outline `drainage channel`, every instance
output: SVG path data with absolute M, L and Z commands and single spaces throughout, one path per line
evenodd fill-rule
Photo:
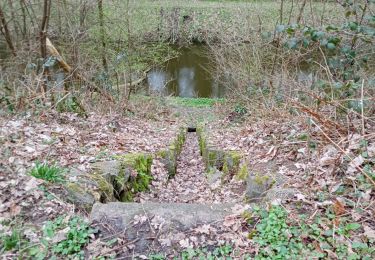
M 147 190 L 136 193 L 132 202 L 126 202 L 127 197 L 118 199 L 119 202 L 95 203 L 89 217 L 101 232 L 102 238 L 122 236 L 118 241 L 125 241 L 129 247 L 120 245 L 116 254 L 118 258 L 131 256 L 133 260 L 138 255 L 144 256 L 152 252 L 162 252 L 166 255 L 175 255 L 181 248 L 183 237 L 189 242 L 188 235 L 199 228 L 211 226 L 215 230 L 226 229 L 221 223 L 226 216 L 233 214 L 232 210 L 235 203 L 242 201 L 241 196 L 233 191 L 236 185 L 231 182 L 222 182 L 224 172 L 217 171 L 207 173 L 208 167 L 213 168 L 206 158 L 212 158 L 216 160 L 227 159 L 231 156 L 226 154 L 223 158 L 217 156 L 214 150 L 207 145 L 207 138 L 193 128 L 185 128 L 183 132 L 180 132 L 176 139 L 166 150 L 159 153 L 153 160 L 150 171 L 152 178 Z M 206 238 L 202 232 L 202 241 L 210 240 L 218 241 L 217 237 L 212 238 L 211 233 Z M 229 170 L 230 162 L 224 161 L 222 166 L 214 169 L 224 168 L 225 164 Z M 217 165 L 214 161 L 211 165 Z
M 232 203 L 239 200 L 239 195 L 232 192 L 230 185 L 221 184 L 221 178 L 212 181 L 212 175 L 207 174 L 206 165 L 200 151 L 199 143 L 196 129 L 192 127 L 187 129 L 186 138 L 180 154 L 177 160 L 177 167 L 175 176 L 166 181 L 167 174 L 160 174 L 160 169 L 153 168 L 153 171 L 157 177 L 150 187 L 150 191 L 140 193 L 136 201 L 141 202 L 151 201 L 152 202 L 167 202 L 190 203 L 199 203 L 203 204 L 208 203 L 219 203 L 228 202 Z

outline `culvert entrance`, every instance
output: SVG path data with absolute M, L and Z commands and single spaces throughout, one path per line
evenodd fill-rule
M 187 130 L 188 133 L 190 133 L 194 132 L 195 134 L 196 130 L 196 127 L 188 127 Z

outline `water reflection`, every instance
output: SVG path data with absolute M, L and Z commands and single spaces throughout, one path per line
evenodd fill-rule
M 194 46 L 190 48 L 184 48 L 179 50 L 181 54 L 178 58 L 172 60 L 166 63 L 163 67 L 154 69 L 149 72 L 147 76 L 147 82 L 151 91 L 170 95 L 170 94 L 185 97 L 223 97 L 224 93 L 224 88 L 215 81 L 209 71 L 212 66 L 210 66 L 210 61 L 205 48 L 201 46 Z
M 151 91 L 156 92 L 163 93 L 165 90 L 166 84 L 168 80 L 168 76 L 166 72 L 165 72 L 160 69 L 156 69 L 151 71 L 147 74 L 147 81 Z
M 195 73 L 194 68 L 182 68 L 179 70 L 178 79 L 178 90 L 179 96 L 184 97 L 194 97 L 194 92 L 196 88 L 195 79 Z

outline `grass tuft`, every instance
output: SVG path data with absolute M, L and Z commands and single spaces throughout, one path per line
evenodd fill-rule
M 36 165 L 31 170 L 30 175 L 36 178 L 45 180 L 46 181 L 55 183 L 58 182 L 63 182 L 64 180 L 64 174 L 63 176 L 64 170 L 59 167 L 55 165 L 49 165 L 46 163 L 36 163 Z

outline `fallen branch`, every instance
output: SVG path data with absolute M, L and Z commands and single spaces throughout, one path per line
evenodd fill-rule
M 337 123 L 331 120 L 324 118 L 321 117 L 318 112 L 315 112 L 313 111 L 309 108 L 305 106 L 300 103 L 291 100 L 291 102 L 301 109 L 304 112 L 310 115 L 323 125 L 329 129 L 334 128 L 341 134 L 345 134 L 346 133 L 346 129 L 345 129 Z
M 72 74 L 80 80 L 87 83 L 89 85 L 93 87 L 95 91 L 99 92 L 100 94 L 104 96 L 109 100 L 113 102 L 113 98 L 87 79 L 82 75 L 77 72 L 75 72 L 71 66 L 65 62 L 65 61 L 57 50 L 49 39 L 50 38 L 46 38 L 46 45 L 47 51 L 50 56 L 55 57 L 59 64 L 63 69 L 66 73 Z

